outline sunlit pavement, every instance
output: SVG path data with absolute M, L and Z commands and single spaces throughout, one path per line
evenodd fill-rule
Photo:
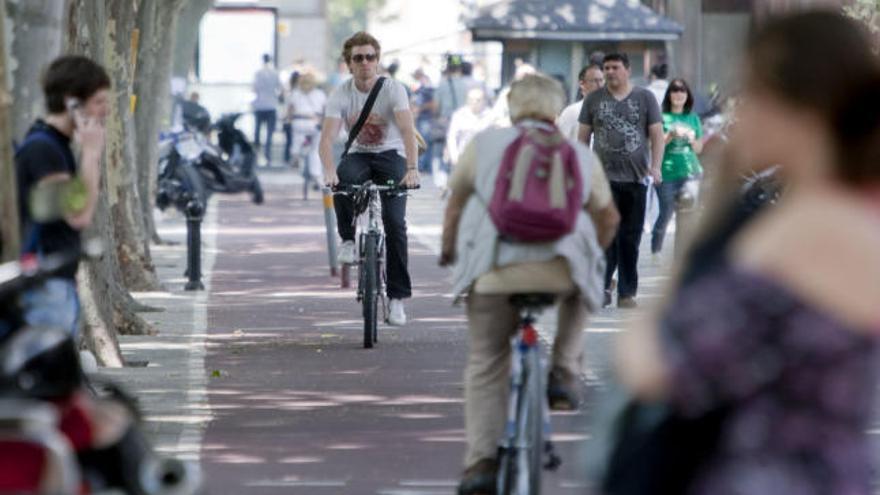
M 159 335 L 119 338 L 127 361 L 149 365 L 100 372 L 122 383 L 136 396 L 144 412 L 144 428 L 160 452 L 201 462 L 210 494 L 453 494 L 463 452 L 462 370 L 466 352 L 463 309 L 450 306 L 448 272 L 435 266 L 443 207 L 437 190 L 428 184 L 409 201 L 410 258 L 416 294 L 407 307 L 411 323 L 402 328 L 381 326 L 379 346 L 372 350 L 361 349 L 361 322 L 352 289 L 343 290 L 329 273 L 320 200 L 302 201 L 299 177 L 277 167 L 261 172 L 268 191 L 266 206 L 252 206 L 245 196 L 215 196 L 202 229 L 206 292 L 184 292 L 185 226 L 182 217 L 169 213 L 157 217 L 161 237 L 179 243 L 151 248 L 164 291 L 136 294 L 138 300 L 164 311 L 141 314 L 159 330 Z M 564 460 L 561 471 L 544 475 L 544 494 L 588 493 L 582 454 L 591 448 L 599 392 L 611 384 L 610 342 L 640 311 L 608 308 L 592 316 L 585 330 L 583 383 L 588 401 L 579 414 L 553 414 L 554 435 Z M 659 297 L 667 280 L 667 270 L 642 257 L 639 298 L 642 308 Z M 544 343 L 552 340 L 554 318 L 551 311 L 539 322 Z M 874 439 L 880 430 L 876 422 L 868 432 Z
M 208 292 L 194 295 L 181 292 L 183 245 L 154 248 L 167 293 L 140 294 L 141 301 L 167 308 L 165 312 L 144 314 L 162 331 L 158 337 L 124 337 L 122 343 L 127 359 L 151 361 L 149 367 L 108 372 L 130 384 L 145 410 L 148 430 L 162 451 L 201 461 L 210 494 L 272 493 L 299 494 L 452 494 L 460 471 L 464 445 L 462 387 L 466 342 L 463 308 L 451 306 L 447 271 L 436 266 L 443 206 L 437 190 L 428 183 L 410 199 L 408 207 L 411 269 L 415 294 L 406 307 L 410 322 L 402 328 L 381 326 L 377 348 L 363 350 L 360 311 L 352 289 L 339 289 L 339 280 L 329 275 L 321 202 L 315 194 L 309 202 L 302 201 L 300 183 L 291 172 L 275 169 L 262 173 L 268 194 L 265 206 L 250 205 L 247 196 L 217 196 L 204 226 Z M 553 414 L 554 437 L 564 461 L 560 471 L 544 475 L 545 494 L 585 493 L 581 455 L 588 442 L 596 391 L 607 384 L 609 342 L 633 313 L 607 308 L 591 318 L 585 337 L 587 407 L 579 414 Z M 646 264 L 642 271 L 643 302 L 664 283 L 657 268 Z M 181 219 L 164 218 L 159 227 L 165 238 L 184 239 Z M 552 339 L 553 317 L 549 314 L 540 324 L 545 339 Z

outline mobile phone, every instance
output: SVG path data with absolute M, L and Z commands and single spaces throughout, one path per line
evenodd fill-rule
M 65 99 L 65 106 L 68 112 L 72 115 L 81 108 L 81 103 L 79 99 L 73 97 L 69 97 Z

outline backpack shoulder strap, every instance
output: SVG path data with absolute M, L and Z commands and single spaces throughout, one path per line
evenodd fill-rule
M 344 148 L 342 156 L 345 156 L 365 123 L 371 111 L 379 92 L 383 85 L 385 78 L 384 76 L 378 78 L 372 89 L 356 122 L 349 132 L 349 136 Z

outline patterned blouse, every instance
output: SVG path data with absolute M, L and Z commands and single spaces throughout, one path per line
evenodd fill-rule
M 806 303 L 773 280 L 760 274 L 727 266 L 707 273 L 684 289 L 665 316 L 662 337 L 664 351 L 671 370 L 672 398 L 675 407 L 684 415 L 695 416 L 725 404 L 732 408 L 724 421 L 715 458 L 706 463 L 690 493 L 718 495 L 826 495 L 871 494 L 871 457 L 866 430 L 870 422 L 876 386 L 878 340 L 867 332 L 848 329 L 844 323 Z

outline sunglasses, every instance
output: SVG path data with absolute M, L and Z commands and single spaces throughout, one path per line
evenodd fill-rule
M 356 54 L 351 57 L 353 62 L 357 63 L 361 63 L 365 61 L 369 62 L 373 62 L 378 59 L 378 55 L 373 53 L 374 54 Z
M 669 89 L 670 92 L 680 92 L 687 93 L 687 89 L 685 87 L 679 86 L 671 86 Z

